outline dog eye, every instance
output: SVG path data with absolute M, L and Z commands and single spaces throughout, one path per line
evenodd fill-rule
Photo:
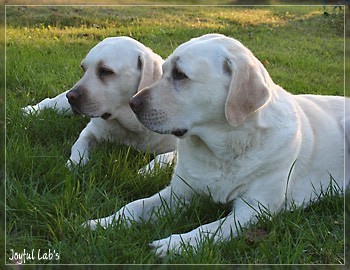
M 185 74 L 177 68 L 174 68 L 172 74 L 173 79 L 176 80 L 181 80 L 188 79 L 187 75 Z
M 84 71 L 86 71 L 84 66 L 82 65 L 80 65 L 81 68 L 84 73 L 86 72 Z
M 113 71 L 107 68 L 101 67 L 98 72 L 100 77 L 112 75 L 115 73 Z

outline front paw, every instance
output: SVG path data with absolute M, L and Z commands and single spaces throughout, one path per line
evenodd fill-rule
M 164 258 L 169 251 L 170 251 L 180 256 L 182 252 L 189 248 L 194 248 L 197 246 L 197 242 L 194 237 L 189 236 L 185 234 L 174 234 L 164 239 L 153 241 L 153 242 L 149 244 L 149 247 L 154 250 L 157 256 L 161 258 Z
M 112 227 L 114 226 L 115 218 L 113 214 L 112 216 L 111 216 L 104 218 L 92 220 L 89 220 L 81 224 L 82 227 L 92 230 L 96 230 L 99 227 L 105 229 L 108 227 Z
M 70 169 L 68 170 L 72 170 L 76 167 L 79 167 L 80 166 L 80 162 L 78 161 L 74 161 L 76 160 L 69 159 L 66 163 L 66 168 Z
M 88 162 L 89 158 L 85 156 L 77 158 L 76 158 L 72 156 L 71 156 L 69 160 L 66 163 L 66 167 L 70 170 L 71 170 L 75 167 L 78 166 L 82 167 Z
M 40 109 L 38 105 L 32 105 L 34 106 L 29 105 L 23 108 L 22 109 L 23 114 L 26 116 L 37 113 Z
M 94 231 L 95 230 L 96 230 L 99 225 L 100 225 L 99 220 L 89 220 L 85 222 L 80 225 L 84 228 L 86 228 Z
M 109 227 L 113 227 L 118 226 L 122 221 L 125 226 L 126 226 L 130 227 L 131 223 L 131 219 L 126 219 L 124 214 L 122 210 L 110 216 L 93 220 L 89 220 L 83 223 L 81 226 L 88 229 L 95 230 L 99 227 L 101 227 L 105 229 Z
M 146 175 L 153 176 L 155 171 L 155 167 L 154 160 L 151 161 L 151 162 L 144 167 L 138 170 L 138 174 L 144 176 L 148 176 Z

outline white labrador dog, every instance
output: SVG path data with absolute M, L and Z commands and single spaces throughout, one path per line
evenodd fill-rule
M 62 112 L 74 112 L 92 118 L 86 127 L 82 131 L 78 139 L 72 147 L 71 155 L 67 165 L 78 164 L 84 165 L 88 160 L 91 147 L 99 141 L 118 141 L 126 145 L 131 146 L 143 152 L 149 151 L 156 154 L 167 153 L 156 157 L 157 162 L 161 165 L 172 161 L 173 155 L 172 151 L 176 148 L 176 136 L 158 134 L 146 128 L 139 122 L 129 106 L 129 100 L 139 90 L 150 85 L 161 77 L 163 60 L 160 56 L 134 39 L 127 37 L 114 37 L 104 39 L 91 50 L 81 64 L 84 74 L 82 78 L 77 82 L 73 88 L 53 98 L 48 98 L 33 106 L 28 106 L 23 109 L 27 114 L 47 108 L 56 108 Z M 154 162 L 144 170 L 149 171 L 154 164 Z
M 104 227 L 111 225 L 115 219 L 123 218 L 127 222 L 131 220 L 138 221 L 154 218 L 153 211 L 163 213 L 163 205 L 172 205 L 179 200 L 188 203 L 195 192 L 209 195 L 217 202 L 227 203 L 232 201 L 232 213 L 226 217 L 183 234 L 174 234 L 164 239 L 154 241 L 151 245 L 159 256 L 164 256 L 169 249 L 181 254 L 184 243 L 195 247 L 204 239 L 209 237 L 216 241 L 224 240 L 236 234 L 238 228 L 256 220 L 256 215 L 260 208 L 268 208 L 271 213 L 277 213 L 293 203 L 299 206 L 304 206 L 319 195 L 321 190 L 327 188 L 333 179 L 342 188 L 349 180 L 349 160 L 350 140 L 344 141 L 344 103 L 350 109 L 350 100 L 343 97 L 308 95 L 292 95 L 273 82 L 265 68 L 252 53 L 237 40 L 217 34 L 209 34 L 189 41 L 178 47 L 163 65 L 163 77 L 153 85 L 142 90 L 131 99 L 130 104 L 140 121 L 151 130 L 164 134 L 173 134 L 179 137 L 177 162 L 170 186 L 150 197 L 129 203 L 113 215 L 105 218 L 88 221 L 83 225 L 95 229 L 98 224 Z

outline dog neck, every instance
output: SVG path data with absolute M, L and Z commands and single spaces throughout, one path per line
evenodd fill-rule
M 262 133 L 267 127 L 260 127 L 253 118 L 249 123 L 245 123 L 237 127 L 233 127 L 228 125 L 218 125 L 210 127 L 210 132 L 199 132 L 186 138 L 188 144 L 195 149 L 202 148 L 206 148 L 208 153 L 214 156 L 219 160 L 224 161 L 228 159 L 232 160 L 248 151 L 254 145 L 259 145 L 260 139 L 261 141 Z

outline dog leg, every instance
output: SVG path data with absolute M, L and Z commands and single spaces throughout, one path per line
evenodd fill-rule
M 128 225 L 130 225 L 132 221 L 138 222 L 150 220 L 151 218 L 154 219 L 157 217 L 157 211 L 161 216 L 164 212 L 164 207 L 173 207 L 177 205 L 180 201 L 180 197 L 176 196 L 173 192 L 170 186 L 169 186 L 164 189 L 158 193 L 150 197 L 134 201 L 128 204 L 123 207 L 113 215 L 98 219 L 88 221 L 82 224 L 83 227 L 90 228 L 91 230 L 95 230 L 99 224 L 102 228 L 106 228 L 109 226 L 113 226 L 113 223 L 121 219 Z
M 201 242 L 209 239 L 213 239 L 214 243 L 220 241 L 228 240 L 232 236 L 237 236 L 241 228 L 246 226 L 250 223 L 256 221 L 256 216 L 259 211 L 259 204 L 255 201 L 249 202 L 249 204 L 244 200 L 240 198 L 235 201 L 233 212 L 224 218 L 218 220 L 211 223 L 200 226 L 190 232 L 181 234 L 173 234 L 166 238 L 154 241 L 148 245 L 155 251 L 157 256 L 162 258 L 165 257 L 168 251 L 172 251 L 177 254 L 181 254 L 185 250 L 188 245 L 196 249 Z
M 61 113 L 68 114 L 73 114 L 73 112 L 67 98 L 66 99 L 66 94 L 68 91 L 65 92 L 60 94 L 53 98 L 47 98 L 43 100 L 35 105 L 29 105 L 23 108 L 22 109 L 25 115 L 27 115 L 42 111 L 44 109 L 51 108 L 56 109 Z
M 107 141 L 112 142 L 118 139 L 115 134 L 116 127 L 113 121 L 107 121 L 101 118 L 92 118 L 85 128 L 82 131 L 79 136 L 79 137 L 72 147 L 70 159 L 67 162 L 67 167 L 71 167 L 74 165 L 78 164 L 82 166 L 86 164 L 89 159 L 89 155 L 92 148 L 99 142 L 103 141 Z
M 170 152 L 158 155 L 148 164 L 144 167 L 139 170 L 138 173 L 138 174 L 145 175 L 150 174 L 152 175 L 155 171 L 155 166 L 159 165 L 159 168 L 165 168 L 172 165 L 176 158 L 176 151 L 171 151 L 173 152 Z
M 97 139 L 92 131 L 93 130 L 94 130 L 91 126 L 92 121 L 90 121 L 87 126 L 83 129 L 79 136 L 77 140 L 73 145 L 71 149 L 71 153 L 70 158 L 67 162 L 67 164 L 66 164 L 68 168 L 72 168 L 73 166 L 78 164 L 82 166 L 86 164 L 89 159 L 89 154 L 92 147 L 96 144 L 98 140 Z

